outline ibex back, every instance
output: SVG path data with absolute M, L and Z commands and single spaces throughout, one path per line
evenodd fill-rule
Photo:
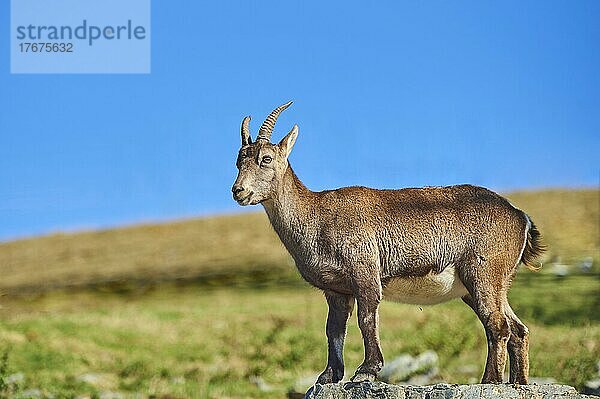
M 502 383 L 507 351 L 510 358 L 510 381 L 526 385 L 528 378 L 528 330 L 511 309 L 507 299 L 507 292 L 520 262 L 534 269 L 534 261 L 543 251 L 538 230 L 526 214 L 492 191 L 471 185 L 383 190 L 360 187 L 348 187 L 314 193 L 305 187 L 292 170 L 288 158 L 298 134 L 297 124 L 278 144 L 271 144 L 270 139 L 278 115 L 289 106 L 290 102 L 275 109 L 261 126 L 256 140 L 252 141 L 249 130 L 250 116 L 244 119 L 241 130 L 242 145 L 237 158 L 238 176 L 232 189 L 234 198 L 241 205 L 262 204 L 274 229 L 293 258 L 300 273 L 306 281 L 324 292 L 329 308 L 326 329 L 328 341 L 328 362 L 317 383 L 339 382 L 344 376 L 343 347 L 347 322 L 356 301 L 358 308 L 358 322 L 364 340 L 365 352 L 364 360 L 352 378 L 354 382 L 373 381 L 383 364 L 378 331 L 378 306 L 382 299 L 415 304 L 435 304 L 459 297 L 474 310 L 485 328 L 488 344 L 488 353 L 482 383 Z

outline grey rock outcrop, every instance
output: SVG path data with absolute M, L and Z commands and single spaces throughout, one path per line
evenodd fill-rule
M 382 382 L 347 383 L 316 385 L 306 394 L 305 399 L 501 399 L 505 398 L 516 399 L 549 399 L 553 398 L 570 399 L 592 399 L 594 397 L 578 393 L 572 386 L 553 384 L 518 386 L 520 385 L 500 384 L 496 385 L 490 384 L 459 385 L 439 384 L 427 386 L 404 386 L 387 384 Z

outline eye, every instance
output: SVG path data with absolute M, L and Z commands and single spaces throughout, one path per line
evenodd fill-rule
M 268 155 L 266 155 L 262 158 L 261 163 L 262 164 L 267 164 L 271 163 L 272 159 L 272 157 Z

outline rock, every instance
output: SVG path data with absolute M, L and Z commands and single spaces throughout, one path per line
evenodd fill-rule
M 86 373 L 76 377 L 77 381 L 85 383 L 98 389 L 109 389 L 117 384 L 116 380 L 115 375 L 106 373 Z
M 42 397 L 42 391 L 38 389 L 34 388 L 32 389 L 27 389 L 20 393 L 18 397 L 24 399 L 37 399 Z
M 171 378 L 171 383 L 175 385 L 181 385 L 185 384 L 186 381 L 184 377 L 182 376 L 179 376 Z
M 580 262 L 579 263 L 579 267 L 582 272 L 586 273 L 590 272 L 593 266 L 593 258 L 591 257 L 586 257 Z
M 17 385 L 23 382 L 24 382 L 25 378 L 24 374 L 19 372 L 20 373 L 15 373 L 7 376 L 4 382 L 8 385 Z
M 267 392 L 272 391 L 273 389 L 270 385 L 266 383 L 262 377 L 258 376 L 250 376 L 249 378 L 250 382 L 257 386 L 257 387 L 260 391 Z
M 123 394 L 119 392 L 107 391 L 103 391 L 99 394 L 99 398 L 102 399 L 124 399 L 124 395 Z
M 597 379 L 588 381 L 585 384 L 583 392 L 589 395 L 600 396 L 600 378 Z
M 432 351 L 427 351 L 416 357 L 406 354 L 400 356 L 385 364 L 381 371 L 379 372 L 378 377 L 381 381 L 392 383 L 398 383 L 404 381 L 408 381 L 412 376 L 419 375 L 424 375 L 429 377 L 427 381 L 428 383 L 437 373 L 438 355 Z
M 77 377 L 77 380 L 86 383 L 90 385 L 95 386 L 99 385 L 102 380 L 102 376 L 98 374 L 92 373 L 87 373 L 81 375 Z
M 344 383 L 320 385 L 316 385 L 306 394 L 305 399 L 427 399 L 500 399 L 504 398 L 525 399 L 548 399 L 552 398 L 573 399 L 593 399 L 590 396 L 578 393 L 573 387 L 555 384 L 533 385 L 489 384 L 459 385 L 439 384 L 427 386 L 404 386 L 387 384 L 382 382 L 366 382 L 362 383 Z
M 569 269 L 567 265 L 560 263 L 556 263 L 554 264 L 553 265 L 552 272 L 555 276 L 560 277 L 564 277 L 568 275 L 569 273 Z

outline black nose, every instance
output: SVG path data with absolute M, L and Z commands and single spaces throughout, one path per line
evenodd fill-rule
M 239 185 L 234 185 L 232 188 L 232 193 L 235 194 L 239 193 L 240 192 L 244 191 L 244 188 Z

